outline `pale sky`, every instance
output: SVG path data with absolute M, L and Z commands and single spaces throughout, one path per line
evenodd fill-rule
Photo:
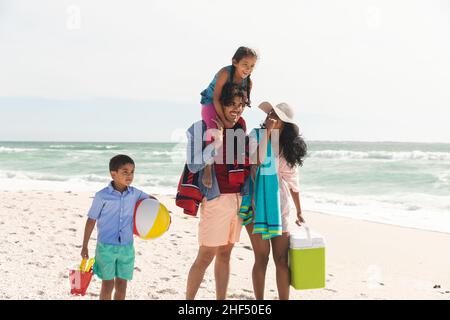
M 242 1 L 196 0 L 124 1 L 102 0 L 0 0 L 0 140 L 105 141 L 169 141 L 200 118 L 200 94 L 221 67 L 229 64 L 236 49 L 242 45 L 253 47 L 260 56 L 252 76 L 254 87 L 252 94 L 253 105 L 266 100 L 274 103 L 287 102 L 295 107 L 298 122 L 306 140 L 417 141 L 450 142 L 450 130 L 447 125 L 450 114 L 450 0 L 341 0 Z M 250 128 L 257 125 L 265 116 L 255 107 L 244 114 Z

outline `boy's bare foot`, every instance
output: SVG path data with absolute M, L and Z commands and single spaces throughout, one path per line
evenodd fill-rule
M 211 165 L 207 165 L 204 169 L 204 172 L 202 178 L 202 182 L 204 186 L 208 188 L 212 188 L 212 169 Z

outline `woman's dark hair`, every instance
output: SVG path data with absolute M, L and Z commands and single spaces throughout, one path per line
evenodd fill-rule
M 233 104 L 234 97 L 238 97 L 242 99 L 243 102 L 245 102 L 245 94 L 242 87 L 238 85 L 228 82 L 223 86 L 220 98 L 220 103 L 224 106 L 229 106 Z
M 303 164 L 303 159 L 307 153 L 307 144 L 299 133 L 299 129 L 297 125 L 290 123 L 284 122 L 284 126 L 281 132 L 280 137 L 280 151 L 283 156 L 286 160 L 289 166 L 293 167 L 297 165 L 302 166 Z
M 246 47 L 242 46 L 237 49 L 237 50 L 231 59 L 238 64 L 240 60 L 246 57 L 254 57 L 257 59 L 258 57 L 256 53 L 253 49 Z M 251 103 L 250 97 L 250 93 L 252 88 L 252 81 L 249 74 L 248 79 L 247 89 L 246 90 L 247 98 L 246 105 L 250 107 Z M 233 64 L 231 67 L 230 78 L 232 82 L 233 80 L 233 75 L 234 77 L 235 68 Z
M 112 171 L 117 171 L 123 166 L 127 164 L 130 164 L 135 165 L 135 164 L 131 157 L 130 157 L 126 155 L 120 155 L 117 155 L 110 159 L 109 166 L 109 170 Z
M 284 125 L 279 138 L 279 144 L 280 154 L 283 156 L 290 167 L 299 166 L 303 166 L 303 159 L 307 154 L 307 145 L 302 136 L 300 135 L 298 126 L 291 123 L 283 122 Z M 265 128 L 265 123 L 261 124 L 261 128 Z

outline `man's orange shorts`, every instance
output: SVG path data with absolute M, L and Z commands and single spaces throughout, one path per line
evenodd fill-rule
M 198 237 L 199 245 L 202 246 L 212 247 L 223 246 L 228 244 L 232 244 L 239 241 L 242 227 L 242 219 L 238 215 L 242 199 L 242 196 L 238 193 L 233 193 L 229 194 L 222 194 L 218 197 L 209 201 L 204 198 L 201 204 L 200 211 L 200 217 Z

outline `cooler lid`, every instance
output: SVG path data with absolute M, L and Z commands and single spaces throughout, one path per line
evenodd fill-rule
M 290 247 L 291 249 L 314 248 L 318 248 L 325 247 L 325 240 L 321 235 L 309 230 L 309 227 L 304 226 L 306 227 L 298 228 L 294 231 L 290 233 Z

